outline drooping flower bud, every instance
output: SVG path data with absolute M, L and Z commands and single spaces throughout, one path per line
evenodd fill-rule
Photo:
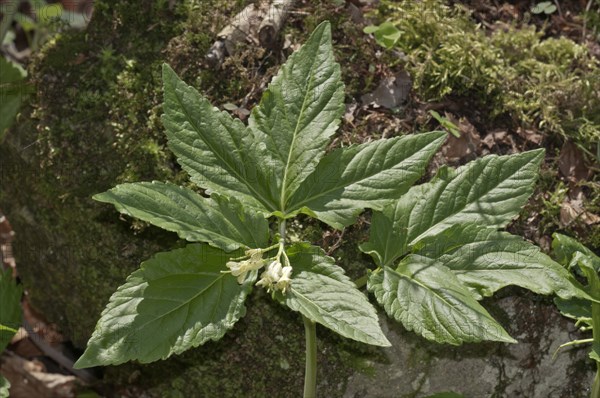
M 281 290 L 284 295 L 291 282 L 291 279 L 290 279 L 292 271 L 292 267 L 290 266 L 284 266 L 281 272 L 281 275 L 275 286 L 276 291 L 277 290 Z
M 268 292 L 275 290 L 281 290 L 284 294 L 290 285 L 291 281 L 292 267 L 288 265 L 282 268 L 282 264 L 276 260 L 271 262 L 265 271 L 261 274 L 261 278 L 256 285 L 267 288 Z
M 278 282 L 281 276 L 282 267 L 281 263 L 277 260 L 270 262 L 265 271 L 261 274 L 261 278 L 256 285 L 264 287 L 269 291 L 271 291 L 276 283 Z

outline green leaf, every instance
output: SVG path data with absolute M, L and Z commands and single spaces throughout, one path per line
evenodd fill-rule
M 8 345 L 21 324 L 22 315 L 20 302 L 23 291 L 22 286 L 17 284 L 10 270 L 4 271 L 0 269 L 0 352 L 2 352 Z
M 269 228 L 267 220 L 260 214 L 244 209 L 241 203 L 234 198 L 227 198 L 214 194 L 209 198 L 203 197 L 189 189 L 168 183 L 155 182 L 149 183 L 145 182 L 119 185 L 108 191 L 94 196 L 95 200 L 113 204 L 120 212 L 140 219 L 167 230 L 177 232 L 180 237 L 189 241 L 207 242 L 216 247 L 229 251 L 242 247 L 249 248 L 267 247 L 269 237 Z
M 27 90 L 24 83 L 24 79 L 26 75 L 24 70 L 11 62 L 7 61 L 4 57 L 0 56 L 0 142 L 2 141 L 6 131 L 12 124 L 24 98 L 27 94 Z
M 332 48 L 330 23 L 324 21 L 314 31 L 306 43 L 287 60 L 264 93 L 259 105 L 254 108 L 249 119 L 249 125 L 262 149 L 262 158 L 266 158 L 265 167 L 271 172 L 267 187 L 271 190 L 271 197 L 277 200 L 277 210 L 284 214 L 288 212 L 287 202 L 306 177 L 314 171 L 339 123 L 344 109 L 344 88 L 340 73 L 340 67 L 335 61 Z
M 361 246 L 362 251 L 373 256 L 379 266 L 390 265 L 400 257 L 408 252 L 408 248 L 426 237 L 435 235 L 458 223 L 473 223 L 498 228 L 504 227 L 516 216 L 531 194 L 540 163 L 545 152 L 541 149 L 508 156 L 488 156 L 472 162 L 455 170 L 443 168 L 431 182 L 411 188 L 400 200 L 393 202 L 380 212 L 374 212 L 369 241 Z
M 49 4 L 45 5 L 36 11 L 37 19 L 45 23 L 48 23 L 55 19 L 57 19 L 61 17 L 63 10 L 62 4 Z
M 432 117 L 437 120 L 439 124 L 446 129 L 453 135 L 457 138 L 460 138 L 460 129 L 446 117 L 442 117 L 439 113 L 434 110 L 430 110 L 429 112 Z
M 592 326 L 592 303 L 588 300 L 583 299 L 579 298 L 574 298 L 566 300 L 559 298 L 555 298 L 554 301 L 555 304 L 563 316 L 580 321 L 585 323 L 589 326 Z
M 593 347 L 591 352 L 589 354 L 589 358 L 595 361 L 600 363 L 600 351 L 598 347 Z
M 548 15 L 554 13 L 557 9 L 556 5 L 554 4 L 550 1 L 544 1 L 537 4 L 531 8 L 531 12 L 535 14 L 540 14 L 544 13 Z
M 553 236 L 553 240 L 552 244 L 553 252 L 559 262 L 565 266 L 573 266 L 572 261 L 576 253 L 579 252 L 589 258 L 593 265 L 593 267 L 596 271 L 600 270 L 600 258 L 595 253 L 575 239 L 562 234 L 554 233 Z
M 392 22 L 387 21 L 377 26 L 368 26 L 363 29 L 364 33 L 373 34 L 378 44 L 388 49 L 392 48 L 400 38 L 402 33 Z
M 414 248 L 414 252 L 438 262 L 452 270 L 459 280 L 475 291 L 478 299 L 489 296 L 501 288 L 511 285 L 519 286 L 540 294 L 556 294 L 565 299 L 573 297 L 588 297 L 583 288 L 570 274 L 565 268 L 540 251 L 538 247 L 525 241 L 521 237 L 498 231 L 493 228 L 471 224 L 458 224 L 436 235 L 424 238 Z
M 311 320 L 324 326 L 343 336 L 368 344 L 380 346 L 387 346 L 391 345 L 380 328 L 376 311 L 365 296 L 344 273 L 343 269 L 336 265 L 331 257 L 326 256 L 320 248 L 301 243 L 291 246 L 287 251 L 293 270 L 291 285 L 284 298 L 286 305 L 293 310 L 299 312 Z
M 276 204 L 261 187 L 266 185 L 261 171 L 265 160 L 256 157 L 253 149 L 255 140 L 250 130 L 238 119 L 234 119 L 226 112 L 222 112 L 215 108 L 194 88 L 184 83 L 168 65 L 163 64 L 164 101 L 164 114 L 162 118 L 167 134 L 169 147 L 177 157 L 179 163 L 190 175 L 191 180 L 199 186 L 224 195 L 236 197 L 242 203 L 265 213 L 276 210 Z
M 127 280 L 112 296 L 99 321 L 83 355 L 76 363 L 77 368 L 123 363 L 133 359 L 144 363 L 152 362 L 203 344 L 210 340 L 219 340 L 245 313 L 244 301 L 256 278 L 256 271 L 241 286 L 231 274 L 221 272 L 227 270 L 225 264 L 231 256 L 224 252 L 206 245 L 190 244 L 184 248 L 168 252 L 159 253 L 149 260 L 142 263 L 141 268 L 130 275 Z
M 431 133 L 412 135 L 385 140 L 380 140 L 361 145 L 338 149 L 325 156 L 314 171 L 300 186 L 296 192 L 290 199 L 289 210 L 292 214 L 299 210 L 333 226 L 339 228 L 352 224 L 360 212 L 365 208 L 380 209 L 392 199 L 397 199 L 421 177 L 429 161 L 445 140 L 446 134 L 442 132 L 431 132 Z
M 478 342 L 484 340 L 507 342 L 516 342 L 507 333 L 473 297 L 470 292 L 447 267 L 416 255 L 409 255 L 402 260 L 396 269 L 387 267 L 369 274 L 368 289 L 375 294 L 377 301 L 382 305 L 389 316 L 402 323 L 407 330 L 412 330 L 429 340 L 456 345 L 466 342 Z
M 8 398 L 9 396 L 10 382 L 5 378 L 1 375 L 0 376 L 0 398 Z

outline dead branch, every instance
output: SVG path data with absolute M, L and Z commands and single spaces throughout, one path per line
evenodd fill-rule
M 296 0 L 273 0 L 269 3 L 265 3 L 258 5 L 254 4 L 250 4 L 234 17 L 228 25 L 217 34 L 217 39 L 206 54 L 206 60 L 213 66 L 217 67 L 221 65 L 227 56 L 235 54 L 237 46 L 242 43 L 250 43 L 261 46 L 268 49 L 272 49 L 276 47 L 278 34 L 282 27 L 295 1 Z

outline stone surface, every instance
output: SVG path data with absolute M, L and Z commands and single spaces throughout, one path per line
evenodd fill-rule
M 549 301 L 536 299 L 531 294 L 515 289 L 512 294 L 490 302 L 488 306 L 497 317 L 511 321 L 504 322 L 509 333 L 518 340 L 519 344 L 469 344 L 459 347 L 442 346 L 425 341 L 382 319 L 387 328 L 386 333 L 393 345 L 385 354 L 386 362 L 373 364 L 374 377 L 358 373 L 350 376 L 343 398 L 374 397 L 426 397 L 435 393 L 450 391 L 461 393 L 466 397 L 521 397 L 526 398 L 559 397 L 588 397 L 594 369 L 588 357 L 586 348 L 567 348 L 554 355 L 559 346 L 579 336 L 572 323 L 561 316 Z

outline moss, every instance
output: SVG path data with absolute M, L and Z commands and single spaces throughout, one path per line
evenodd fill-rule
M 407 53 L 408 60 L 407 67 L 414 78 L 415 86 L 421 97 L 427 101 L 438 101 L 450 95 L 475 98 L 479 107 L 490 112 L 492 117 L 509 114 L 517 125 L 538 128 L 545 132 L 571 138 L 588 148 L 594 148 L 600 138 L 600 117 L 595 110 L 600 104 L 600 99 L 597 94 L 600 88 L 600 65 L 584 46 L 564 37 L 547 38 L 533 26 L 511 27 L 498 26 L 488 32 L 473 20 L 469 11 L 459 5 L 449 6 L 441 0 L 427 0 L 423 2 L 382 2 L 379 11 L 380 18 L 391 18 L 398 30 L 400 36 L 395 46 Z

